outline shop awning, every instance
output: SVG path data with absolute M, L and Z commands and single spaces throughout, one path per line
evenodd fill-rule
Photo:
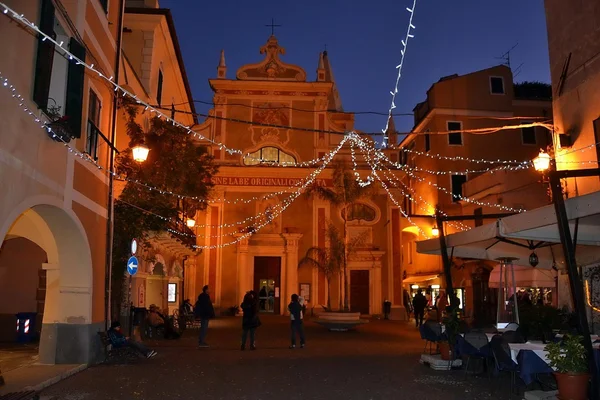
M 495 260 L 501 257 L 515 257 L 514 265 L 529 266 L 529 257 L 534 250 L 540 261 L 536 268 L 547 269 L 554 267 L 562 268 L 565 264 L 553 204 L 523 213 L 499 219 L 495 222 L 474 228 L 468 231 L 451 234 L 446 237 L 448 255 L 461 258 Z M 578 264 L 587 265 L 600 261 L 600 192 L 595 192 L 590 194 L 567 199 L 565 204 L 573 238 L 577 240 L 576 255 Z M 439 240 L 436 238 L 417 242 L 417 252 L 424 254 L 441 254 Z M 577 225 L 577 235 L 575 235 L 575 225 Z
M 429 281 L 438 278 L 439 274 L 435 274 L 437 275 L 417 275 L 408 277 L 402 281 L 404 282 L 402 283 L 417 283 Z
M 518 266 L 514 266 L 515 286 L 520 287 L 530 287 L 547 288 L 556 286 L 555 279 L 557 275 L 557 272 L 553 270 L 542 269 L 530 267 Z M 489 280 L 489 287 L 494 288 L 500 288 L 500 266 L 495 266 L 491 273 Z M 509 285 L 512 285 L 512 275 L 509 269 L 507 276 L 502 277 L 503 285 L 504 286 L 507 278 Z

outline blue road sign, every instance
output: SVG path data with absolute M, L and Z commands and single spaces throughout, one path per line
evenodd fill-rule
M 127 262 L 127 272 L 131 275 L 135 275 L 138 269 L 138 261 L 136 257 L 135 256 L 131 256 Z

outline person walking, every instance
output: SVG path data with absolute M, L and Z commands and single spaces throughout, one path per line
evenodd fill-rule
M 194 308 L 194 313 L 195 317 L 200 319 L 201 322 L 199 338 L 199 348 L 206 348 L 210 346 L 205 341 L 209 324 L 209 320 L 215 317 L 214 307 L 210 298 L 210 293 L 209 286 L 205 285 L 202 290 L 202 293 L 198 297 L 197 301 Z
M 288 307 L 290 313 L 291 327 L 291 342 L 290 349 L 294 349 L 296 346 L 296 335 L 298 335 L 300 339 L 300 347 L 303 348 L 305 347 L 305 339 L 303 327 L 303 315 L 305 308 L 301 305 L 299 301 L 299 297 L 296 293 L 291 296 L 291 301 Z
M 422 290 L 420 288 L 417 293 L 413 299 L 413 307 L 415 319 L 416 327 L 419 328 L 423 323 L 425 310 L 427 303 L 426 297 L 422 294 Z
M 255 334 L 256 330 L 261 324 L 258 313 L 259 311 L 259 301 L 258 296 L 255 291 L 250 291 L 245 294 L 241 307 L 243 312 L 242 325 L 243 332 L 242 335 L 241 350 L 244 351 L 246 347 L 246 343 L 249 332 L 250 340 L 250 350 L 256 350 L 255 339 Z

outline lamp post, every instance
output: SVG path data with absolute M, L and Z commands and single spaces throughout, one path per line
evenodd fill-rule
M 554 206 L 558 231 L 565 261 L 565 265 L 568 276 L 577 322 L 578 333 L 583 336 L 583 343 L 586 349 L 590 372 L 592 376 L 591 399 L 600 399 L 600 385 L 597 367 L 589 329 L 586 306 L 583 291 L 583 283 L 578 268 L 575 254 L 576 242 L 572 238 L 562 186 L 561 179 L 600 175 L 600 168 L 577 170 L 557 170 L 555 160 L 543 151 L 533 160 L 535 169 L 543 174 L 545 179 L 550 185 L 550 192 Z

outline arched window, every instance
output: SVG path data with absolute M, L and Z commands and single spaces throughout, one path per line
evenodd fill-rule
M 347 207 L 348 213 L 347 221 L 362 221 L 371 222 L 375 220 L 377 215 L 376 210 L 372 207 L 366 204 L 362 203 L 354 203 Z M 344 217 L 346 210 L 342 210 L 342 217 Z
M 278 148 L 274 147 L 264 147 L 250 154 L 244 158 L 244 165 L 252 166 L 253 165 L 270 165 L 278 163 L 288 165 L 296 165 L 296 159 L 291 155 L 284 152 Z

